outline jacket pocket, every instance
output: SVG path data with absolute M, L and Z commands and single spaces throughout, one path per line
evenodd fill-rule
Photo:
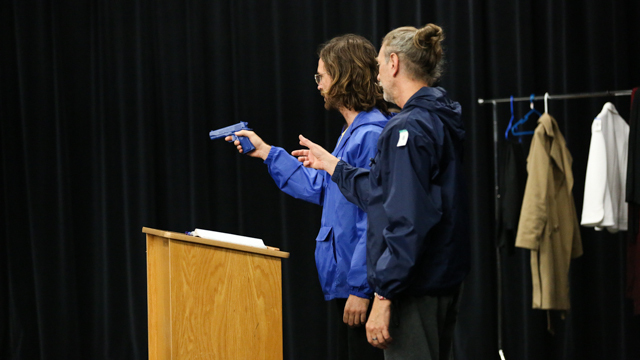
M 324 259 L 324 261 L 331 260 L 334 264 L 337 263 L 336 251 L 335 246 L 335 241 L 329 241 L 333 239 L 332 232 L 332 227 L 329 226 L 321 227 L 321 228 L 316 239 L 317 243 L 316 250 L 316 261 L 319 257 Z
M 329 240 L 332 227 L 328 226 L 324 226 L 326 227 L 321 227 L 321 228 L 317 236 L 316 241 L 324 241 Z
M 325 296 L 333 294 L 335 285 L 334 286 L 337 268 L 337 264 L 335 260 L 335 256 L 334 245 L 332 239 L 332 227 L 322 227 L 319 232 L 316 241 L 315 257 L 320 283 Z

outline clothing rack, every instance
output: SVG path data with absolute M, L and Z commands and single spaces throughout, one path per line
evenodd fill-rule
M 494 173 L 494 205 L 495 209 L 494 214 L 495 218 L 494 225 L 494 231 L 496 250 L 497 281 L 498 293 L 497 305 L 498 319 L 498 346 L 500 358 L 505 360 L 503 349 L 502 326 L 503 321 L 502 316 L 502 272 L 501 274 L 502 262 L 499 241 L 499 230 L 498 226 L 500 218 L 500 201 L 499 184 L 498 141 L 499 137 L 497 107 L 497 103 L 502 103 L 545 100 L 545 113 L 548 112 L 547 100 L 560 100 L 617 96 L 631 96 L 633 90 L 617 90 L 615 91 L 610 91 L 554 95 L 549 95 L 548 92 L 541 96 L 519 97 L 510 98 L 486 99 L 479 98 L 477 103 L 481 105 L 488 104 L 493 104 L 493 151 Z
M 607 97 L 610 96 L 630 96 L 633 90 L 619 90 L 617 91 L 610 91 L 587 93 L 568 94 L 558 95 L 550 95 L 547 93 L 541 96 L 534 96 L 534 100 L 544 100 L 546 96 L 547 100 L 561 100 L 581 98 Z M 478 102 L 480 104 L 490 103 L 495 104 L 499 103 L 510 102 L 511 98 L 492 99 L 486 100 L 479 97 Z M 530 97 L 519 97 L 517 98 L 513 98 L 514 102 L 530 101 Z

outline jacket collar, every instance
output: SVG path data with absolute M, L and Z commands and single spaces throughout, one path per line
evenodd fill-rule
M 565 140 L 560 131 L 556 120 L 547 113 L 545 113 L 539 118 L 538 122 L 542 127 L 545 135 L 551 138 L 551 146 L 549 150 L 549 154 L 558 168 L 562 171 L 566 179 L 569 191 L 571 191 L 573 186 L 574 181 L 571 169 L 572 162 L 572 158 L 566 146 Z
M 446 96 L 446 90 L 441 87 L 428 87 L 426 86 L 421 88 L 409 98 L 403 107 L 403 109 L 408 107 L 415 106 L 418 102 L 422 100 L 435 101 L 441 97 Z
M 369 123 L 375 123 L 377 115 L 384 116 L 377 108 L 374 108 L 368 112 L 363 111 L 359 112 L 350 126 L 349 126 L 341 137 L 333 153 L 333 154 L 337 154 L 345 145 L 356 128 Z

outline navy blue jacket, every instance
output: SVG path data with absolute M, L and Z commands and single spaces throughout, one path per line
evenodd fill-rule
M 367 279 L 366 250 L 366 240 L 367 218 L 366 213 L 345 199 L 336 184 L 332 182 L 328 173 L 304 167 L 301 162 L 281 148 L 273 147 L 265 160 L 270 174 L 280 189 L 294 197 L 323 206 L 321 226 L 316 242 L 315 258 L 320 282 L 326 300 L 337 298 L 348 298 L 350 294 L 365 298 L 372 296 L 373 291 L 369 286 Z M 354 166 L 368 167 L 369 161 L 377 152 L 376 144 L 379 136 L 387 122 L 387 117 L 378 110 L 374 109 L 368 112 L 360 112 L 339 139 L 333 155 Z
M 367 212 L 368 217 L 367 266 L 369 283 L 378 294 L 392 299 L 399 296 L 445 295 L 456 291 L 469 270 L 469 255 L 467 207 L 462 165 L 464 131 L 460 105 L 447 98 L 445 89 L 424 87 L 414 94 L 406 103 L 401 112 L 390 120 L 381 134 L 377 145 L 378 151 L 369 170 L 356 168 L 342 161 L 339 162 L 332 177 L 346 198 Z

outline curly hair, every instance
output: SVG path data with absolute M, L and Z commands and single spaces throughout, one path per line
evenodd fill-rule
M 337 109 L 343 107 L 355 111 L 369 111 L 376 107 L 383 113 L 388 113 L 387 105 L 383 98 L 383 93 L 377 82 L 378 66 L 376 59 L 377 53 L 371 42 L 362 36 L 351 34 L 346 34 L 332 39 L 321 46 L 317 54 L 324 63 L 326 71 L 333 79 L 329 89 L 325 90 L 326 102 L 325 107 Z

